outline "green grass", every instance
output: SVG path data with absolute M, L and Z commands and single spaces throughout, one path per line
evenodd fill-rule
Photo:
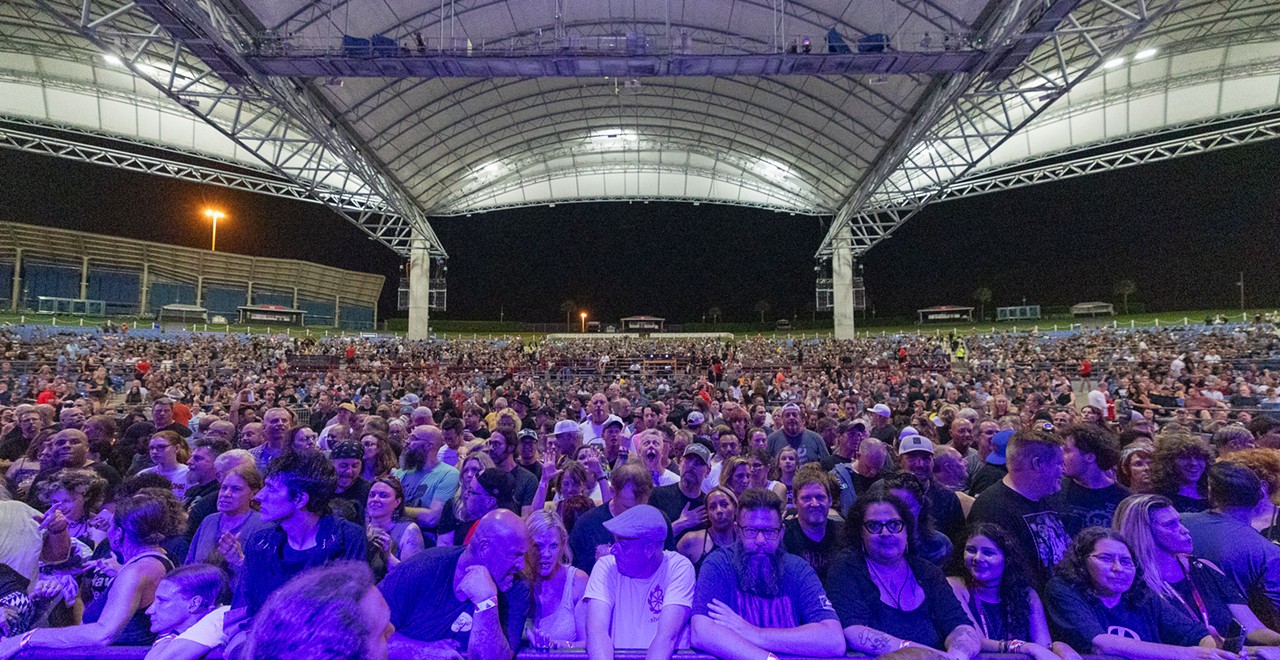
M 1220 314 L 1235 322 L 1241 318 L 1240 310 L 1182 310 L 1174 311 L 1078 319 L 1063 317 L 1026 321 L 997 323 L 989 320 L 981 323 L 937 324 L 918 325 L 905 323 L 891 324 L 857 323 L 857 333 L 861 336 L 888 334 L 944 335 L 953 332 L 968 334 L 989 332 L 994 328 L 998 332 L 1065 329 L 1074 324 L 1097 327 L 1114 323 L 1122 327 L 1149 327 L 1179 325 L 1187 321 L 1199 323 L 1210 317 Z M 544 337 L 546 333 L 520 331 L 520 323 L 510 322 L 437 320 L 431 322 L 432 331 L 439 336 L 451 339 L 488 339 L 519 338 L 527 340 Z M 735 323 L 713 324 L 683 324 L 687 332 L 729 332 L 741 338 L 758 336 L 808 338 L 832 335 L 831 325 L 821 328 L 822 322 L 803 321 L 792 331 L 775 332 L 771 321 L 765 324 Z M 357 336 L 362 331 L 320 326 L 299 327 L 258 325 L 254 326 L 199 324 L 193 330 L 261 334 L 286 334 L 290 336 Z M 0 312 L 0 323 L 21 323 L 62 327 L 92 327 L 102 325 L 106 319 L 42 314 L 16 314 Z M 151 318 L 112 317 L 113 323 L 149 327 Z M 390 329 L 379 333 L 404 336 L 407 323 L 404 319 L 389 320 Z M 1273 310 L 1255 309 L 1247 312 L 1249 318 Z

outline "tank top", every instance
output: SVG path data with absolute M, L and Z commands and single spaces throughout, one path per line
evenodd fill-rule
M 565 641 L 575 641 L 577 637 L 576 622 L 574 614 L 573 587 L 573 580 L 576 570 L 571 566 L 561 566 L 561 572 L 563 576 L 562 597 L 555 609 L 537 619 L 535 627 L 550 640 Z
M 140 607 L 133 615 L 112 643 L 113 646 L 149 646 L 155 641 L 155 634 L 150 631 L 151 623 L 145 607 Z M 94 623 L 99 619 L 105 606 L 110 589 L 114 582 L 115 576 L 108 577 L 96 571 L 90 581 L 90 590 L 94 598 L 84 607 L 83 623 Z M 175 567 L 172 561 L 162 552 L 148 552 L 139 555 L 128 561 L 122 568 L 145 558 L 153 558 L 161 563 L 167 573 Z
M 711 535 L 709 530 L 705 530 L 705 533 L 702 544 L 702 551 L 696 562 L 692 562 L 695 570 L 695 575 L 699 574 L 702 565 L 706 560 L 710 554 L 720 547 L 714 544 L 714 540 Z M 708 549 L 708 543 L 713 544 Z

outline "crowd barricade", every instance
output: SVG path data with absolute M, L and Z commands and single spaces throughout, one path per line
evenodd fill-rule
M 32 649 L 15 656 L 15 660 L 143 660 L 149 647 L 83 647 L 64 649 Z M 535 649 L 524 649 L 517 654 L 517 660 L 584 660 L 587 656 L 585 650 L 577 649 L 539 650 Z M 1015 653 L 981 653 L 973 660 L 1027 660 L 1031 656 Z M 692 651 L 682 651 L 675 654 L 675 660 L 718 660 L 713 656 Z M 619 660 L 643 660 L 646 650 L 622 650 L 613 654 Z M 1113 660 L 1115 656 L 1085 655 L 1083 660 Z M 221 660 L 223 657 L 219 649 L 204 657 L 208 660 Z M 778 656 L 783 660 L 812 660 L 804 656 Z M 847 654 L 845 658 L 871 658 L 863 654 Z

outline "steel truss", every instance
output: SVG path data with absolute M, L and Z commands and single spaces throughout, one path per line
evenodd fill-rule
M 982 31 L 992 48 L 976 72 L 955 75 L 934 85 L 915 115 L 839 209 L 816 255 L 826 257 L 836 249 L 851 249 L 855 256 L 861 255 L 975 169 L 1000 146 L 1131 42 L 1147 27 L 1173 10 L 1180 0 L 1009 0 L 1000 7 Z M 850 231 L 848 240 L 837 239 L 847 227 Z
M 301 83 L 272 79 L 255 72 L 238 56 L 253 28 L 247 21 L 224 14 L 213 2 L 168 3 L 163 0 L 139 0 L 118 4 L 105 0 L 33 0 L 44 11 L 105 54 L 115 55 L 132 72 L 264 162 L 271 170 L 397 252 L 407 257 L 416 239 L 426 241 L 433 253 L 443 255 L 444 250 L 422 211 L 374 159 L 363 152 L 353 134 L 337 120 L 320 98 Z M 333 203 L 335 189 L 351 200 L 365 200 L 355 207 Z
M 0 147 L 30 153 L 61 158 L 78 162 L 102 165 L 133 172 L 155 175 L 201 184 L 212 185 L 287 199 L 323 204 L 353 213 L 382 213 L 384 208 L 378 201 L 319 186 L 308 188 L 286 180 L 261 177 L 214 167 L 198 165 L 109 148 L 87 143 L 17 130 L 0 123 Z
M 1280 113 L 1272 115 L 1246 124 L 1191 134 L 1183 137 L 1082 158 L 1014 171 L 964 178 L 947 187 L 933 201 L 965 198 L 1047 182 L 1069 179 L 1095 173 L 1112 171 L 1169 160 L 1185 156 L 1213 152 L 1232 147 L 1267 141 L 1280 138 Z

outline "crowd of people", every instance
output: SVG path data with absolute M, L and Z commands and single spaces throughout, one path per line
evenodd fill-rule
M 1222 327 L 947 336 L 883 336 L 848 341 L 769 338 L 412 341 L 0 330 L 0 595 L 0 660 L 34 649 L 146 645 L 148 658 L 201 658 L 215 648 L 228 658 L 455 658 L 509 660 L 522 649 L 582 649 L 593 660 L 634 648 L 657 660 L 685 648 L 732 660 L 768 660 L 778 655 L 968 658 L 1007 651 L 1045 660 L 1100 653 L 1129 658 L 1280 658 L 1280 383 L 1280 338 L 1271 324 Z

